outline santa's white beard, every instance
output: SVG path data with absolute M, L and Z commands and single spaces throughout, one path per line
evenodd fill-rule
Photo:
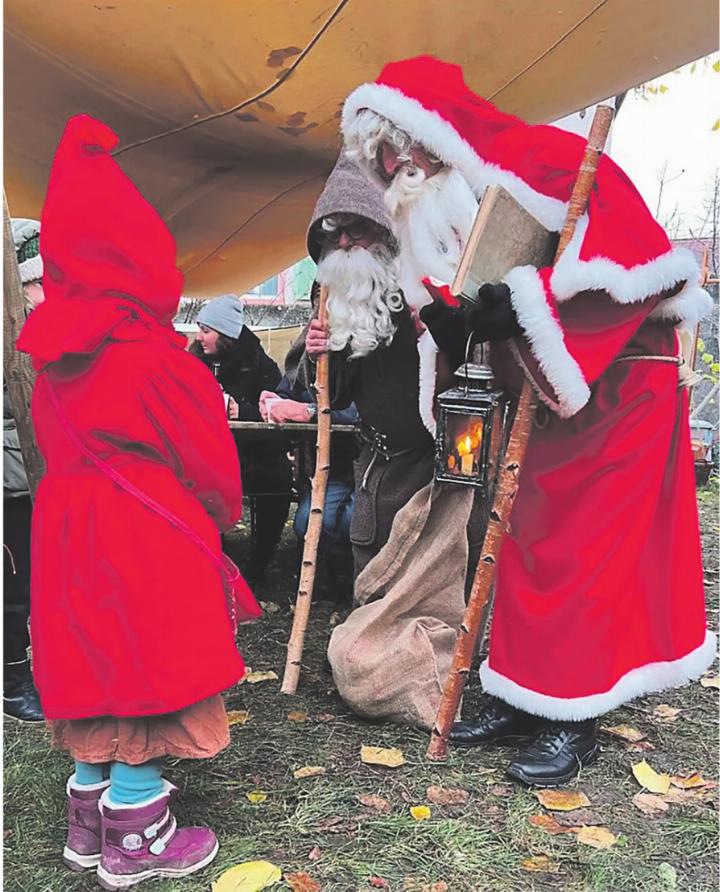
M 393 218 L 395 233 L 400 245 L 400 280 L 407 302 L 420 307 L 431 300 L 421 283 L 422 278 L 429 276 L 450 284 L 454 277 L 477 212 L 478 202 L 472 190 L 460 173 L 453 169 L 444 169 L 428 179 L 419 168 L 407 167 L 399 170 L 385 194 L 386 205 Z
M 339 351 L 349 345 L 352 357 L 365 356 L 379 346 L 386 345 L 392 341 L 396 328 L 391 312 L 385 300 L 385 295 L 398 291 L 396 261 L 388 249 L 381 245 L 374 245 L 367 249 L 357 246 L 348 251 L 337 249 L 324 256 L 318 264 L 317 280 L 328 289 L 328 320 L 330 332 L 329 347 L 331 351 Z

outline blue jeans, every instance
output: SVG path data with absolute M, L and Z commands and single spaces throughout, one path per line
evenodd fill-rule
M 349 549 L 350 545 L 349 537 L 354 498 L 353 487 L 343 482 L 330 480 L 327 486 L 322 526 L 322 536 L 325 543 L 333 549 Z M 311 492 L 307 491 L 303 495 L 298 505 L 294 521 L 294 533 L 301 542 L 306 534 L 309 519 L 311 499 Z

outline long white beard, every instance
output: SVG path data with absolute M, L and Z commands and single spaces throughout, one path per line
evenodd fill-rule
M 385 202 L 393 219 L 395 233 L 400 245 L 400 282 L 409 303 L 419 307 L 431 300 L 420 281 L 428 275 L 449 284 L 453 280 L 476 215 L 478 202 L 471 188 L 456 169 L 444 169 L 428 179 L 420 169 L 409 167 L 399 171 L 385 193 Z
M 339 351 L 349 345 L 351 358 L 365 356 L 377 347 L 389 344 L 393 339 L 396 328 L 391 312 L 385 300 L 386 295 L 398 291 L 396 261 L 388 249 L 381 245 L 375 245 L 370 248 L 354 247 L 348 251 L 337 249 L 324 256 L 318 264 L 317 280 L 328 288 L 328 319 L 330 332 L 329 343 L 330 350 Z

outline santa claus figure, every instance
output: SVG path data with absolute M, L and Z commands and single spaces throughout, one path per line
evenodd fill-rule
M 589 205 L 568 248 L 553 269 L 514 268 L 501 283 L 484 285 L 469 317 L 437 300 L 420 311 L 436 342 L 452 353 L 463 341 L 468 326 L 480 341 L 492 341 L 492 362 L 499 379 L 516 392 L 527 377 L 542 403 L 542 423 L 533 429 L 507 536 L 497 570 L 496 601 L 488 655 L 479 672 L 490 701 L 477 720 L 456 723 L 451 737 L 456 746 L 517 741 L 521 748 L 508 770 L 513 778 L 539 787 L 566 783 L 598 755 L 595 718 L 635 697 L 681 685 L 699 676 L 715 658 L 716 636 L 706 629 L 700 545 L 688 424 L 687 392 L 678 388 L 678 325 L 694 323 L 712 309 L 710 298 L 699 286 L 697 264 L 687 251 L 674 249 L 627 177 L 608 157 L 602 157 Z M 358 87 L 345 102 L 342 125 L 347 150 L 384 186 L 387 206 L 394 218 L 404 271 L 450 281 L 470 227 L 475 202 L 489 185 L 500 185 L 551 231 L 560 231 L 584 148 L 583 138 L 550 126 L 532 126 L 495 108 L 466 87 L 460 67 L 424 57 L 387 65 L 376 82 Z

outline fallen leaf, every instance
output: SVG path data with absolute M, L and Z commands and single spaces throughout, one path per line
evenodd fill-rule
M 260 605 L 266 613 L 271 614 L 278 613 L 281 609 L 279 604 L 275 602 L 269 601 L 259 601 Z
M 652 793 L 666 794 L 670 787 L 670 776 L 666 774 L 659 774 L 644 760 L 639 763 L 633 764 L 632 769 L 633 774 L 640 785 Z
M 292 722 L 300 723 L 305 722 L 309 720 L 309 716 L 307 712 L 300 710 L 292 711 L 287 714 L 287 719 Z
M 429 884 L 425 880 L 410 876 L 403 878 L 403 883 L 400 892 L 449 892 L 449 886 L 443 881 L 439 881 Z
M 293 892 L 320 892 L 321 888 L 321 884 L 304 872 L 295 872 L 297 873 L 285 874 L 283 878 Z
M 312 850 L 308 853 L 308 859 L 312 861 L 317 861 L 321 858 L 322 854 L 321 850 L 318 846 L 314 846 Z
M 681 776 L 671 776 L 670 780 L 672 785 L 684 789 L 703 787 L 707 786 L 707 781 L 701 777 L 698 772 L 694 772 L 690 775 L 685 777 Z
M 263 802 L 267 799 L 267 795 L 264 791 L 256 790 L 245 794 L 247 799 L 253 804 L 259 804 Z
M 238 864 L 224 872 L 216 882 L 212 883 L 212 892 L 258 892 L 282 880 L 282 874 L 279 868 L 267 861 L 254 861 Z
M 514 792 L 515 788 L 511 785 L 500 784 L 496 784 L 489 787 L 488 790 L 489 793 L 495 796 L 501 797 L 505 797 L 509 796 Z
M 537 827 L 551 834 L 557 834 L 571 832 L 566 828 L 560 825 L 555 818 L 555 817 L 549 814 L 538 814 L 529 816 L 529 823 L 533 826 Z
M 649 816 L 656 816 L 664 813 L 668 811 L 669 807 L 667 803 L 662 797 L 652 793 L 637 793 L 632 800 L 634 805 L 645 814 Z
M 700 684 L 704 687 L 720 689 L 720 676 L 705 676 L 700 679 Z
M 558 864 L 552 860 L 548 855 L 539 855 L 537 856 L 532 856 L 523 860 L 520 865 L 523 870 L 534 872 L 556 872 L 559 868 Z
M 322 766 L 305 766 L 293 771 L 293 775 L 295 779 L 303 779 L 313 777 L 322 776 L 326 774 L 327 769 Z
M 600 726 L 600 730 L 631 743 L 635 743 L 644 739 L 647 736 L 642 732 L 626 724 L 621 724 L 614 726 Z
M 418 805 L 410 807 L 410 815 L 417 821 L 421 821 L 429 819 L 431 816 L 431 810 L 428 806 L 422 805 Z
M 541 805 L 550 810 L 561 811 L 569 811 L 591 805 L 590 801 L 586 795 L 580 791 L 566 790 L 541 790 L 534 793 Z
M 594 826 L 582 826 L 577 834 L 577 839 L 579 843 L 601 849 L 605 849 L 614 845 L 617 841 L 617 837 L 610 831 L 607 828 Z
M 250 712 L 246 710 L 232 710 L 227 712 L 228 725 L 245 724 L 251 717 Z
M 684 806 L 685 805 L 696 805 L 711 802 L 715 799 L 715 795 L 712 791 L 708 791 L 704 788 L 687 789 L 687 790 L 671 786 L 667 793 L 661 797 L 666 803 Z
M 387 813 L 392 810 L 392 806 L 389 801 L 378 795 L 370 793 L 362 793 L 357 796 L 358 801 L 363 805 L 372 809 L 380 813 Z
M 385 879 L 381 877 L 374 876 L 368 878 L 369 885 L 375 888 L 379 888 L 386 889 L 390 888 L 389 882 Z
M 669 706 L 668 704 L 660 704 L 654 708 L 653 715 L 661 721 L 666 723 L 670 723 L 675 721 L 681 710 L 678 708 Z
M 261 682 L 272 680 L 277 680 L 278 678 L 277 674 L 271 670 L 266 671 L 248 671 L 244 679 L 246 681 L 250 684 L 255 684 Z
M 431 786 L 427 788 L 426 797 L 430 802 L 440 805 L 451 806 L 464 805 L 470 800 L 470 793 L 466 790 L 459 788 L 445 788 L 437 786 Z
M 314 716 L 316 721 L 325 723 L 333 721 L 336 717 L 332 714 L 322 713 L 323 714 L 318 714 Z
M 362 762 L 366 764 L 379 765 L 384 767 L 393 768 L 399 767 L 406 761 L 402 751 L 396 748 L 386 748 L 362 745 L 360 757 Z

